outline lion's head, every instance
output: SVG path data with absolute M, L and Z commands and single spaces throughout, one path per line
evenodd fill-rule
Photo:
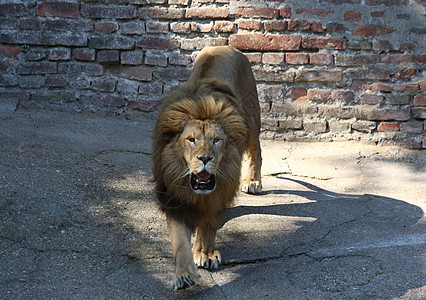
M 190 185 L 194 192 L 198 194 L 207 194 L 213 191 L 216 187 L 216 178 L 217 174 L 220 170 L 219 166 L 225 152 L 226 143 L 229 142 L 222 128 L 217 122 L 208 120 L 188 120 L 179 138 L 180 147 L 183 149 L 183 153 L 190 177 Z
M 154 178 L 157 183 L 157 195 L 161 203 L 169 202 L 171 198 L 194 202 L 198 200 L 197 196 L 222 195 L 234 195 L 239 185 L 241 159 L 243 152 L 247 145 L 247 127 L 243 119 L 237 111 L 223 99 L 223 95 L 219 92 L 216 98 L 214 94 L 196 99 L 188 98 L 173 102 L 163 108 L 157 121 L 154 145 Z

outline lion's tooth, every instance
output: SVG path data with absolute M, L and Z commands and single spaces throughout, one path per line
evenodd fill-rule
M 209 184 L 210 183 L 210 179 L 209 178 L 206 182 L 206 184 Z

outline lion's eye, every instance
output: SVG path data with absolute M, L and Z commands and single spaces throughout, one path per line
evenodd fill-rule
M 213 140 L 213 144 L 217 144 L 220 140 L 219 138 L 214 138 Z
M 193 137 L 186 139 L 191 143 L 195 143 L 195 138 L 191 138 Z

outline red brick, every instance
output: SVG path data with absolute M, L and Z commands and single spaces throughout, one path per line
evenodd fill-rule
M 85 48 L 83 49 L 76 49 L 73 51 L 74 59 L 81 61 L 95 61 L 96 51 L 95 49 L 91 49 Z
M 15 99 L 19 99 L 21 101 L 26 101 L 30 100 L 31 95 L 29 93 L 25 92 L 14 92 L 4 91 L 0 91 L 0 99 L 11 98 Z
M 93 80 L 92 81 L 92 88 L 96 90 L 107 92 L 114 92 L 116 87 L 116 80 L 112 78 L 101 77 Z
M 309 100 L 318 101 L 325 101 L 329 100 L 331 96 L 331 92 L 330 90 L 318 89 L 309 89 L 307 92 L 307 97 Z
M 74 3 L 59 1 L 57 2 L 37 2 L 36 9 L 36 16 L 49 17 L 74 18 L 78 18 L 80 14 L 79 11 L 79 3 Z
M 306 99 L 307 95 L 307 89 L 305 88 L 291 88 L 289 89 L 288 89 L 285 96 L 289 98 L 298 99 Z
M 179 47 L 179 43 L 177 40 L 164 38 L 149 37 L 145 37 L 136 42 L 136 46 L 138 47 L 150 49 L 160 49 L 171 50 L 175 49 Z
M 263 22 L 265 30 L 270 32 L 273 31 L 282 31 L 286 30 L 287 25 L 287 21 L 279 20 L 269 20 Z
M 297 19 L 295 20 L 289 20 L 288 23 L 288 31 L 309 31 L 310 29 L 311 24 L 309 22 L 305 21 L 301 21 Z
M 373 6 L 379 5 L 383 4 L 387 6 L 400 6 L 404 5 L 405 6 L 408 4 L 409 0 L 366 0 L 365 3 L 366 5 Z
M 155 7 L 157 8 L 141 8 L 139 11 L 139 17 L 142 19 L 148 20 L 155 19 L 168 19 L 179 20 L 183 18 L 184 18 L 185 13 L 185 9 L 177 8 L 166 8 L 158 7 L 160 8 Z
M 302 82 L 340 82 L 342 79 L 342 71 L 338 70 L 309 70 L 305 69 L 307 70 L 298 70 L 296 74 L 296 80 Z
M 3 74 L 0 74 L 0 87 L 7 87 L 16 86 L 18 83 L 17 79 L 15 76 Z
M 247 20 L 241 19 L 239 20 L 238 21 L 238 27 L 239 29 L 252 30 L 257 30 L 257 31 L 261 29 L 261 21 L 255 20 Z
M 212 31 L 213 27 L 213 21 L 212 21 L 208 23 L 205 23 L 191 22 L 191 31 L 194 32 L 199 32 L 208 33 Z
M 401 70 L 394 74 L 394 78 L 397 79 L 409 79 L 413 77 L 416 73 L 416 68 L 405 68 Z
M 389 74 L 389 70 L 377 69 L 349 69 L 345 71 L 345 75 L 350 79 L 355 80 L 388 80 L 390 79 Z
M 398 123 L 390 122 L 380 122 L 377 128 L 378 133 L 379 132 L 384 132 L 395 131 L 399 131 L 399 125 Z
M 234 22 L 226 21 L 216 21 L 214 26 L 213 28 L 215 32 L 218 32 L 229 33 L 234 31 L 235 26 Z
M 410 54 L 396 54 L 394 55 L 382 55 L 381 57 L 381 61 L 382 63 L 391 64 L 399 64 L 412 63 L 414 60 L 414 56 Z
M 374 105 L 381 104 L 385 102 L 385 97 L 381 95 L 373 94 L 363 94 L 360 96 L 361 104 L 372 105 Z
M 382 121 L 388 121 L 392 120 L 399 121 L 406 121 L 410 120 L 411 116 L 411 109 L 407 108 L 409 109 L 378 109 L 372 112 L 373 113 L 369 116 L 369 120 Z
M 120 57 L 121 64 L 126 65 L 142 65 L 143 63 L 143 52 L 140 50 L 137 50 L 133 51 L 127 51 L 121 52 Z
M 408 95 L 401 94 L 397 93 L 391 93 L 386 96 L 386 103 L 390 105 L 408 105 L 410 102 L 410 98 L 412 98 Z
M 378 54 L 362 55 L 343 55 L 339 54 L 335 56 L 335 65 L 338 66 L 355 66 L 359 65 L 363 66 L 367 64 L 375 64 L 380 62 L 380 57 Z
M 404 83 L 402 84 L 395 84 L 393 87 L 394 91 L 400 92 L 411 91 L 415 91 L 419 90 L 419 86 L 418 84 L 414 84 Z
M 100 22 L 96 24 L 95 23 L 94 31 L 100 33 L 112 33 L 118 30 L 118 25 L 117 23 L 109 22 Z
M 52 48 L 54 49 L 49 49 L 48 58 L 49 60 L 56 61 L 62 61 L 71 60 L 71 49 L 69 48 Z
M 426 95 L 422 94 L 419 94 L 414 96 L 414 106 L 426 106 Z
M 18 4 L 8 3 L 6 4 L 0 4 L 0 17 L 20 17 L 24 16 L 29 15 L 29 12 L 23 4 Z
M 385 26 L 365 25 L 357 28 L 352 34 L 354 36 L 374 36 L 385 35 L 391 33 L 395 31 L 395 30 L 396 29 Z
M 235 34 L 230 36 L 229 44 L 234 47 L 241 50 L 268 51 L 295 51 L 300 49 L 301 37 L 300 35 L 274 35 L 252 34 Z
M 112 49 L 121 50 L 126 50 L 133 49 L 134 47 L 134 39 L 129 37 L 124 36 L 112 35 L 100 35 L 96 36 L 92 36 L 89 38 L 89 42 L 88 44 L 90 48 L 99 49 L 104 49 L 108 50 Z
M 259 63 L 260 63 L 262 58 L 262 54 L 260 53 L 245 53 L 245 56 L 249 59 L 250 63 L 254 64 Z
M 152 75 L 152 71 L 150 70 L 139 67 L 127 66 L 116 65 L 111 67 L 110 68 L 111 73 L 117 76 L 129 79 L 137 80 L 142 81 L 151 81 L 153 76 Z
M 334 60 L 334 56 L 331 54 L 313 53 L 314 54 L 310 54 L 310 64 L 315 65 L 333 65 Z
M 304 53 L 286 53 L 286 62 L 289 64 L 308 64 L 309 58 L 308 54 Z
M 277 65 L 285 63 L 284 62 L 284 53 L 263 53 L 262 58 L 262 62 L 265 64 Z
M 119 20 L 119 19 L 123 20 L 128 19 L 134 19 L 136 16 L 136 10 L 134 7 L 130 6 L 125 6 L 115 5 L 103 6 L 98 5 L 94 6 L 90 6 L 90 17 L 94 19 L 115 19 Z
M 130 22 L 122 23 L 120 24 L 121 34 L 126 35 L 141 35 L 145 33 L 145 23 L 141 21 L 132 21 Z
M 348 30 L 346 26 L 344 24 L 332 22 L 330 23 L 328 23 L 327 26 L 326 32 L 330 34 L 337 33 L 343 33 L 347 31 Z
M 64 76 L 56 75 L 47 75 L 45 79 L 45 86 L 52 87 L 57 87 L 57 88 L 61 87 L 65 87 L 68 83 Z
M 258 69 L 254 69 L 253 71 L 255 79 L 258 81 L 265 82 L 294 82 L 294 75 L 295 75 L 293 71 L 277 72 L 272 70 Z
M 426 118 L 426 107 L 413 107 L 412 112 L 412 114 L 413 118 L 417 119 L 421 119 L 425 120 Z
M 154 71 L 155 76 L 161 80 L 166 81 L 178 80 L 179 81 L 185 81 L 189 78 L 190 74 L 190 71 L 186 69 L 174 69 L 166 68 L 168 69 L 163 69 Z
M 169 63 L 172 65 L 186 66 L 192 62 L 192 56 L 188 54 L 186 54 L 172 53 L 169 58 Z
M 280 13 L 280 17 L 285 18 L 291 18 L 291 8 L 283 7 L 285 8 L 280 8 L 279 13 Z
M 209 46 L 220 46 L 227 45 L 228 43 L 228 39 L 223 37 L 220 37 L 216 38 L 203 38 L 183 39 L 181 42 L 181 49 L 191 51 L 196 49 L 199 50 Z
M 373 85 L 371 90 L 374 92 L 386 92 L 386 93 L 394 91 L 393 90 L 393 86 L 389 84 L 378 83 Z
M 230 13 L 229 12 L 229 8 L 225 7 L 206 6 L 208 7 L 192 7 L 187 9 L 186 14 L 186 18 L 199 19 L 215 19 L 228 18 Z
M 114 63 L 119 62 L 120 59 L 118 50 L 99 50 L 97 54 L 97 61 L 101 63 Z
M 19 29 L 26 30 L 37 30 L 41 29 L 42 23 L 42 22 L 40 19 L 36 18 L 28 18 L 22 19 L 22 17 L 19 21 L 18 25 Z
M 423 139 L 423 147 L 422 144 L 422 140 L 420 139 L 412 138 L 408 138 L 398 141 L 397 144 L 402 147 L 409 149 L 422 149 L 426 148 L 425 141 L 426 143 L 426 137 L 424 138 Z
M 343 39 L 333 39 L 324 37 L 304 36 L 302 40 L 302 47 L 306 49 L 329 49 L 342 50 L 346 49 L 346 41 Z
M 400 126 L 400 130 L 401 132 L 414 133 L 419 133 L 419 134 L 423 132 L 423 122 L 408 122 L 404 123 L 401 123 Z
M 169 31 L 169 24 L 168 22 L 154 21 L 147 21 L 146 24 L 146 32 L 149 33 L 168 33 Z
M 121 96 L 109 94 L 107 96 L 100 93 L 96 95 L 87 96 L 85 95 L 80 97 L 80 102 L 84 105 L 96 105 L 106 107 L 114 107 L 118 108 L 122 107 L 126 105 L 126 100 Z
M 325 31 L 324 27 L 323 27 L 322 23 L 318 22 L 313 22 L 311 25 L 311 30 L 316 33 L 324 33 Z
M 17 55 L 22 52 L 20 47 L 19 46 L 7 45 L 1 45 L 0 43 L 0 54 L 7 57 L 13 57 Z
M 134 109 L 140 111 L 148 112 L 152 112 L 156 110 L 160 105 L 161 103 L 158 99 L 157 101 L 137 100 L 132 100 L 130 101 L 129 102 L 129 106 Z
M 266 19 L 278 18 L 280 12 L 278 9 L 274 8 L 270 8 L 266 7 L 262 8 L 253 7 L 237 6 L 236 11 L 236 15 L 237 17 L 248 18 L 268 18 Z
M 17 66 L 17 68 L 16 73 L 22 75 L 44 74 L 48 74 L 57 73 L 58 69 L 57 67 L 57 63 L 51 62 L 28 62 L 26 63 L 22 63 Z
M 162 53 L 152 53 L 154 52 L 147 51 L 145 54 L 145 64 L 148 65 L 166 67 L 167 65 L 167 57 Z
M 174 22 L 170 24 L 170 28 L 172 32 L 176 33 L 187 34 L 191 33 L 191 22 Z
M 138 92 L 141 94 L 146 95 L 161 95 L 163 92 L 163 85 L 161 84 L 154 84 L 151 82 L 147 83 L 141 83 L 138 88 Z
M 424 81 L 419 84 L 420 88 L 420 89 L 425 90 L 426 90 L 426 81 Z
M 326 11 L 326 10 L 319 9 L 315 9 L 299 8 L 301 9 L 297 9 L 296 12 L 298 14 L 306 13 L 316 15 L 318 15 L 322 17 L 326 17 L 327 15 L 331 13 L 335 13 L 335 11 L 333 10 Z
M 351 91 L 339 90 L 336 90 L 332 91 L 331 97 L 333 100 L 341 102 L 345 102 L 346 104 L 351 103 L 354 101 L 354 93 Z
M 344 14 L 344 19 L 347 21 L 360 21 L 362 16 L 362 13 L 350 11 L 345 11 Z

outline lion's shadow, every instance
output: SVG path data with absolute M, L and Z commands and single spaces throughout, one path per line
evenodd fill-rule
M 391 298 L 404 295 L 408 290 L 420 287 L 425 284 L 424 280 L 415 280 L 421 277 L 420 259 L 414 255 L 424 243 L 424 235 L 419 221 L 423 216 L 423 210 L 419 207 L 397 199 L 371 194 L 336 193 L 304 181 L 288 177 L 277 177 L 292 185 L 294 189 L 278 189 L 264 191 L 261 196 L 247 196 L 234 207 L 229 210 L 218 232 L 218 246 L 224 260 L 224 268 L 229 270 L 232 281 L 221 286 L 222 291 L 233 290 L 247 286 L 247 282 L 254 283 L 258 297 L 280 295 L 280 291 L 290 289 L 292 297 L 299 298 L 331 296 L 333 291 L 338 292 L 339 298 L 344 295 L 356 298 L 363 298 L 367 293 L 379 298 L 387 295 Z M 397 268 L 406 273 L 403 279 L 390 270 Z M 405 288 L 394 288 L 397 282 L 405 284 Z M 258 281 L 259 274 L 264 274 L 266 282 Z M 263 200 L 258 206 L 255 201 L 270 196 L 268 200 Z M 403 257 L 402 261 L 396 262 L 391 257 Z M 300 185 L 300 190 L 294 187 L 294 183 Z M 288 201 L 289 197 L 299 201 Z M 401 246 L 406 246 L 402 253 Z
M 339 243 L 350 245 L 377 238 L 385 239 L 390 236 L 404 235 L 409 227 L 417 223 L 424 213 L 420 207 L 392 198 L 370 194 L 356 194 L 338 193 L 327 190 L 308 182 L 288 177 L 277 177 L 277 178 L 301 185 L 302 189 L 278 189 L 265 191 L 259 196 L 245 196 L 251 199 L 250 205 L 237 205 L 229 209 L 220 227 L 218 242 L 225 244 L 225 257 L 231 261 L 239 261 L 238 246 L 242 246 L 249 260 L 255 260 L 259 253 L 261 258 L 278 256 L 277 254 L 311 251 L 316 247 L 326 247 L 333 237 Z M 255 205 L 257 197 L 273 196 L 275 204 L 265 205 Z M 285 200 L 290 197 L 303 200 L 290 203 Z M 236 222 L 246 224 L 247 228 L 235 227 Z M 287 223 L 298 230 L 286 231 Z M 232 230 L 226 230 L 228 225 L 232 226 Z M 282 222 L 282 226 L 277 226 L 278 222 Z M 237 241 L 236 245 L 232 245 L 232 241 Z

